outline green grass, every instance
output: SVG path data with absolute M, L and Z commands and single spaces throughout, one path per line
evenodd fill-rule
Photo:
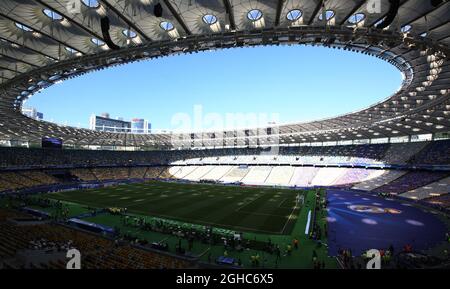
M 285 189 L 226 186 L 220 185 L 172 183 L 156 181 L 144 182 L 146 183 L 124 185 L 97 189 L 52 193 L 45 196 L 50 198 L 99 208 L 112 207 L 127 208 L 129 213 L 151 216 L 155 216 L 192 223 L 208 225 L 240 231 L 271 234 L 280 234 L 285 235 L 290 234 L 297 220 L 301 207 L 294 204 L 297 194 L 306 194 L 302 191 Z
M 308 212 L 313 211 L 316 197 L 314 191 L 306 191 L 272 188 L 228 186 L 204 184 L 188 184 L 151 181 L 150 182 L 97 189 L 46 194 L 36 196 L 61 200 L 69 211 L 69 217 L 88 211 L 87 206 L 96 208 L 113 207 L 128 207 L 128 215 L 142 217 L 147 221 L 155 217 L 161 217 L 189 224 L 208 224 L 218 229 L 229 229 L 244 232 L 244 239 L 266 241 L 270 238 L 273 243 L 278 244 L 283 251 L 296 238 L 300 243 L 299 249 L 295 250 L 288 256 L 284 254 L 278 261 L 275 256 L 262 251 L 248 250 L 241 252 L 229 249 L 228 256 L 241 259 L 244 268 L 251 268 L 251 255 L 261 255 L 261 268 L 312 268 L 312 254 L 314 250 L 320 260 L 326 263 L 326 268 L 336 268 L 337 264 L 334 258 L 328 256 L 326 246 L 320 246 L 305 233 Z M 169 251 L 174 253 L 180 238 L 170 234 L 146 230 L 124 223 L 120 215 L 100 214 L 96 216 L 84 218 L 84 220 L 116 228 L 122 233 L 152 242 L 165 241 L 169 246 Z M 208 255 L 214 259 L 224 254 L 224 247 L 220 244 L 210 245 L 197 240 L 189 254 L 197 257 L 200 261 L 208 262 Z M 326 210 L 318 210 L 318 224 L 321 228 L 325 224 Z M 300 193 L 305 195 L 305 204 L 295 208 L 295 196 Z M 187 240 L 181 239 L 182 247 L 187 248 Z M 325 191 L 320 190 L 321 197 L 325 196 Z M 323 236 L 322 241 L 326 244 L 328 240 Z M 52 213 L 52 207 L 44 209 Z

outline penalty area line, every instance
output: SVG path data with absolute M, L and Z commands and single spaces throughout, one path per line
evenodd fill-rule
M 294 212 L 297 208 L 297 203 L 293 208 L 284 225 L 281 231 L 280 232 L 282 235 L 287 225 L 291 219 L 291 218 L 294 213 Z

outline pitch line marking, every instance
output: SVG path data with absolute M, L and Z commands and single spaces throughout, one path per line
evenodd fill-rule
M 183 222 L 190 223 L 196 222 L 199 224 L 204 224 L 215 225 L 219 227 L 231 228 L 232 230 L 237 228 L 254 232 L 259 232 L 268 233 L 272 234 L 278 231 L 269 231 L 252 227 L 239 226 L 222 224 L 211 222 L 206 222 L 201 220 L 189 219 L 178 218 L 178 217 L 172 215 L 156 214 L 149 211 L 133 210 L 134 211 L 149 216 L 160 216 L 165 217 L 169 219 L 175 220 L 179 220 Z M 88 202 L 83 201 L 82 204 L 78 201 L 73 204 L 83 205 L 87 205 L 96 207 L 103 206 L 110 206 L 112 205 L 101 204 L 95 203 L 95 204 Z M 263 190 L 262 190 L 260 195 L 255 199 L 246 204 L 244 204 L 241 208 L 252 203 L 257 199 L 262 197 L 267 194 L 271 194 L 273 193 Z M 297 207 L 297 206 L 293 208 L 291 213 L 288 217 L 286 222 L 282 230 L 277 233 L 279 233 L 283 234 L 286 226 L 289 222 L 294 211 Z M 147 198 L 145 203 L 159 200 L 162 198 Z M 140 204 L 131 204 L 127 205 L 128 208 L 144 204 L 142 203 Z M 278 215 L 266 214 L 267 215 L 277 217 L 282 217 Z M 248 214 L 264 214 L 262 213 L 251 213 L 245 212 Z M 286 192 L 278 192 L 277 195 L 283 194 Z M 242 193 L 237 193 L 237 195 L 242 195 Z M 290 193 L 289 191 L 285 193 Z M 123 193 L 120 194 L 123 195 Z
M 281 208 L 281 206 L 287 199 L 288 198 L 284 198 L 280 203 L 278 206 L 278 208 Z
M 297 203 L 293 208 L 284 225 L 281 231 L 279 232 L 282 233 L 283 233 L 287 225 L 291 219 L 291 218 L 294 213 L 294 212 L 297 208 Z
M 249 202 L 245 202 L 246 199 L 244 199 L 244 204 L 236 209 L 234 210 L 237 212 L 239 211 L 244 207 L 252 203 L 258 199 L 259 199 L 265 195 L 266 194 L 262 194 L 258 197 L 254 198 Z
M 180 217 L 172 216 L 156 213 L 149 215 L 151 213 L 139 210 L 133 210 L 133 211 L 150 216 L 168 218 L 166 219 L 178 221 L 190 224 L 211 225 L 213 225 L 219 228 L 232 230 L 233 231 L 238 231 L 235 229 L 241 229 L 253 232 L 259 232 L 273 234 L 278 232 L 276 231 L 270 231 L 259 229 L 252 228 L 243 226 L 229 225 L 218 223 L 212 222 L 210 221 L 206 222 L 201 220 L 193 219 L 189 218 L 188 220 Z M 278 231 L 279 234 L 282 231 Z
M 241 211 L 239 212 L 245 213 L 249 215 L 258 215 L 265 216 L 280 217 L 284 217 L 287 215 L 282 214 L 284 215 L 272 214 L 265 213 L 251 212 L 245 211 Z

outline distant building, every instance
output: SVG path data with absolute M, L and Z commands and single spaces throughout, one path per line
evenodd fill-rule
M 39 112 L 37 112 L 36 115 L 38 120 L 43 120 L 44 116 L 43 113 Z
M 44 116 L 43 113 L 37 111 L 35 108 L 31 107 L 22 107 L 22 114 L 23 114 L 28 117 L 37 120 L 43 120 Z
M 90 129 L 98 131 L 115 132 L 130 132 L 131 128 L 131 122 L 118 119 L 115 119 L 109 118 L 109 114 L 103 112 L 102 116 L 92 115 L 90 118 Z
M 111 118 L 109 113 L 102 113 L 101 116 L 91 115 L 89 123 L 90 123 L 89 128 L 93 130 L 99 131 L 116 132 L 129 132 L 137 134 L 144 134 L 151 133 L 151 124 L 147 120 L 139 118 L 135 118 L 130 121 L 126 121 L 119 117 L 115 119 Z
M 151 132 L 151 124 L 146 120 L 138 118 L 134 118 L 131 122 L 131 131 L 132 133 L 141 134 L 146 134 Z

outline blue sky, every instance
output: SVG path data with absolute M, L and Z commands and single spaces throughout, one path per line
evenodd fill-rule
M 292 47 L 266 47 L 235 49 L 177 56 L 131 64 L 88 74 L 53 86 L 34 96 L 25 105 L 33 106 L 43 113 L 46 120 L 78 126 L 88 127 L 89 115 L 107 112 L 114 118 L 119 116 L 128 119 L 136 117 L 148 119 L 156 129 L 174 129 L 177 125 L 172 118 L 177 112 L 193 116 L 194 105 L 202 105 L 202 114 L 215 113 L 225 117 L 225 113 L 254 113 L 277 114 L 279 123 L 314 120 L 337 115 L 366 107 L 391 95 L 401 85 L 401 75 L 394 67 L 377 58 L 341 50 L 318 47 L 290 46 Z

